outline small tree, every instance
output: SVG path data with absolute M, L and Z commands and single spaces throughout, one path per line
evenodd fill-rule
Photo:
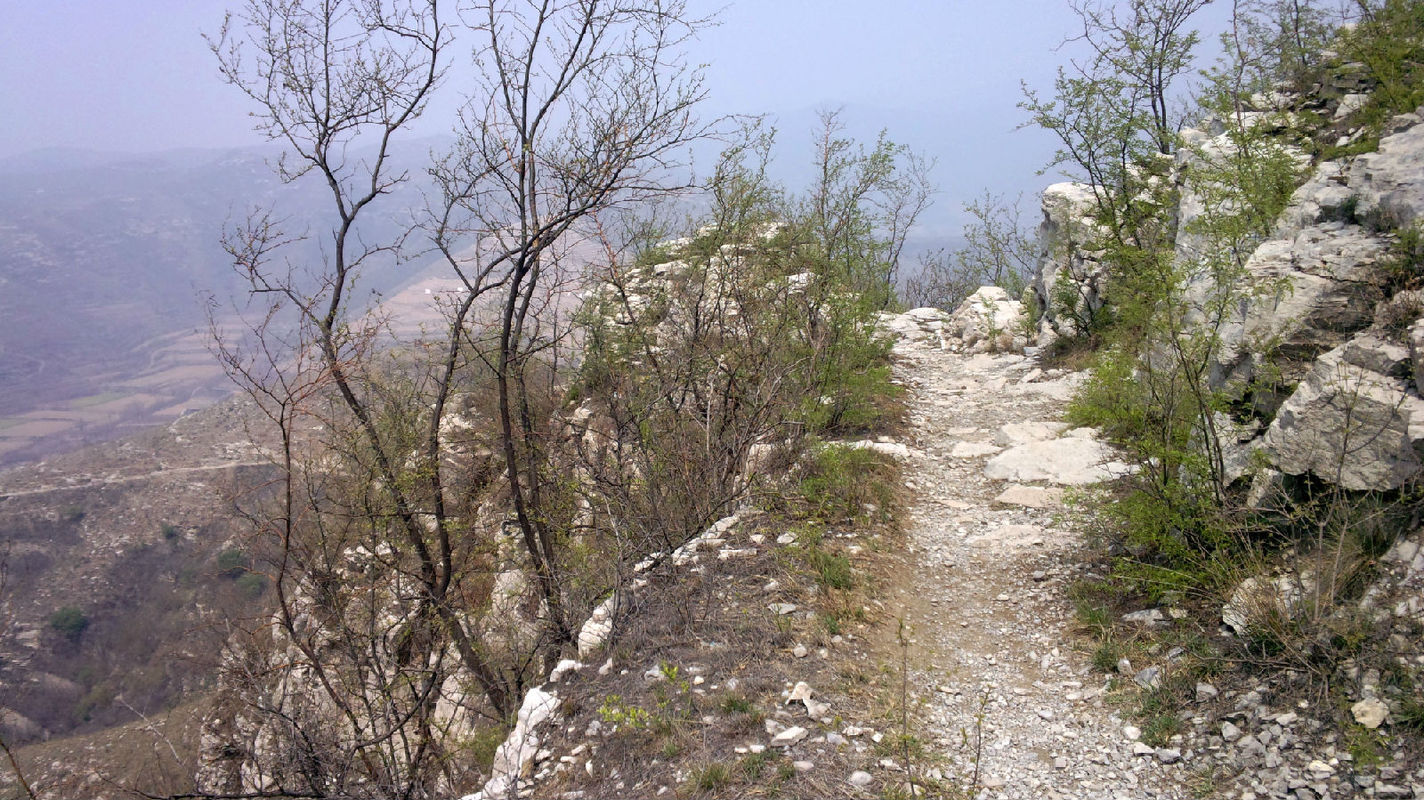
M 461 115 L 460 145 L 433 170 L 444 199 L 432 225 L 436 245 L 472 297 L 497 290 L 496 322 L 488 340 L 465 331 L 467 303 L 453 322 L 449 366 L 460 341 L 474 344 L 477 355 L 493 369 L 505 480 L 517 526 L 545 603 L 555 646 L 548 658 L 574 639 L 560 578 L 559 532 L 539 418 L 532 412 L 531 373 L 534 355 L 548 351 L 560 339 L 558 322 L 538 313 L 550 281 L 560 280 L 560 254 L 572 239 L 589 235 L 592 217 L 650 201 L 691 186 L 691 176 L 682 177 L 687 145 L 713 132 L 692 113 L 704 95 L 700 72 L 687 66 L 679 48 L 705 22 L 692 16 L 681 0 L 650 5 L 630 0 L 568 0 L 553 3 L 479 2 L 466 9 L 466 21 L 478 40 L 475 57 L 483 68 Z
M 815 143 L 816 176 L 803 201 L 799 215 L 818 250 L 819 270 L 863 295 L 878 309 L 889 305 L 908 231 L 931 201 L 934 188 L 928 176 L 934 163 L 902 145 L 891 142 L 883 130 L 870 150 L 841 135 L 844 128 L 837 111 L 823 111 Z
M 1022 196 L 1011 202 L 986 190 L 980 197 L 966 204 L 964 210 L 971 218 L 962 231 L 966 243 L 956 250 L 925 254 L 921 257 L 920 272 L 906 282 L 906 304 L 913 306 L 935 306 L 951 311 L 980 286 L 989 285 L 1001 287 L 1012 297 L 1020 296 L 1037 266 L 1039 257 L 1037 237 L 1021 221 Z
M 235 644 L 227 661 L 236 724 L 256 716 L 254 728 L 224 731 L 250 764 L 247 773 L 220 769 L 204 780 L 217 793 L 427 797 L 464 783 L 471 767 L 452 756 L 480 715 L 500 724 L 513 715 L 526 682 L 572 641 L 565 496 L 548 461 L 550 413 L 566 326 L 553 305 L 562 255 L 598 213 L 607 214 L 687 185 L 675 177 L 682 147 L 707 132 L 691 112 L 703 95 L 698 74 L 681 63 L 680 44 L 701 24 L 678 2 L 651 5 L 617 0 L 476 3 L 462 7 L 459 21 L 435 0 L 251 1 L 211 42 L 225 76 L 255 102 L 260 127 L 288 148 L 277 169 L 284 180 L 316 179 L 329 191 L 330 224 L 319 261 L 291 262 L 295 242 L 272 209 L 259 210 L 225 239 L 236 268 L 251 288 L 244 335 L 234 337 L 213 323 L 220 359 L 269 420 L 277 441 L 276 484 L 239 503 L 255 530 L 253 550 L 271 578 L 277 616 Z M 393 166 L 392 154 L 441 82 L 456 33 L 474 41 L 474 67 L 454 150 L 431 167 L 436 192 L 419 227 L 387 240 L 362 236 L 362 225 L 409 176 Z M 400 262 L 417 233 L 426 235 L 463 289 L 441 299 L 447 323 L 406 354 L 382 354 L 382 318 L 364 306 L 354 287 L 363 269 Z M 501 546 L 502 508 L 508 508 L 541 602 L 541 622 L 533 640 L 502 635 L 516 620 L 496 606 L 495 575 L 516 560 Z M 487 413 L 499 471 L 477 453 Z

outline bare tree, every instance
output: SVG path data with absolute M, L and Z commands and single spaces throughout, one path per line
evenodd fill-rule
M 703 94 L 699 74 L 681 61 L 680 46 L 700 25 L 679 2 L 498 2 L 469 4 L 455 22 L 435 0 L 253 0 L 209 41 L 226 78 L 255 102 L 260 127 L 287 148 L 276 170 L 285 181 L 317 180 L 329 190 L 331 228 L 321 233 L 321 261 L 300 261 L 293 246 L 313 233 L 288 233 L 275 210 L 260 209 L 224 239 L 250 294 L 238 332 L 213 321 L 218 356 L 275 430 L 277 480 L 241 501 L 278 601 L 274 619 L 237 637 L 226 661 L 234 709 L 227 715 L 228 765 L 208 771 L 203 790 L 228 796 L 428 796 L 466 783 L 471 760 L 454 749 L 484 714 L 497 725 L 512 715 L 526 682 L 573 640 L 560 542 L 565 535 L 545 451 L 559 348 L 568 330 L 556 314 L 560 259 L 593 218 L 685 187 L 683 146 L 710 132 L 691 113 Z M 410 352 L 382 353 L 383 319 L 354 290 L 363 269 L 400 262 L 417 230 L 384 241 L 363 237 L 361 223 L 410 177 L 392 165 L 395 148 L 442 82 L 455 34 L 472 37 L 475 69 L 452 152 L 430 169 L 438 191 L 420 228 L 463 287 L 444 304 L 446 323 Z M 506 561 L 498 535 L 507 503 L 541 600 L 543 636 L 522 639 L 502 626 L 495 584 Z M 491 450 L 483 453 L 476 417 L 492 420 Z M 481 407 L 481 387 L 488 387 L 493 407 Z
M 451 779 L 438 707 L 451 685 L 449 650 L 497 716 L 511 712 L 513 688 L 482 651 L 462 614 L 458 571 L 466 565 L 446 527 L 430 523 L 427 487 L 408 460 L 413 436 L 391 421 L 390 396 L 372 360 L 381 320 L 363 312 L 354 287 L 363 268 L 394 260 L 399 241 L 368 241 L 360 235 L 360 221 L 408 176 L 392 167 L 392 151 L 401 133 L 422 113 L 441 78 L 450 32 L 435 0 L 288 2 L 253 0 L 209 41 L 225 78 L 254 101 L 259 127 L 286 146 L 276 171 L 284 181 L 317 180 L 329 190 L 331 227 L 322 234 L 320 263 L 293 263 L 290 254 L 295 241 L 272 210 L 260 210 L 224 239 L 239 274 L 248 282 L 251 300 L 245 332 L 229 336 L 215 327 L 218 356 L 271 423 L 279 438 L 273 501 L 245 505 L 275 588 L 278 610 L 270 625 L 235 643 L 225 670 L 243 706 L 232 719 L 257 718 L 250 731 L 230 731 L 246 764 L 209 778 L 207 786 L 231 794 L 342 796 L 359 791 L 401 797 L 424 796 Z
M 1039 255 L 1036 235 L 1022 222 L 1022 196 L 1009 201 L 986 190 L 982 195 L 963 206 L 972 219 L 963 227 L 964 245 L 958 249 L 924 254 L 921 258 L 920 273 L 906 281 L 906 303 L 912 305 L 930 305 L 951 311 L 980 286 L 989 285 L 1001 287 L 1012 297 L 1020 295 L 1037 265 Z
M 908 232 L 931 201 L 935 189 L 929 178 L 933 161 L 889 140 L 883 130 L 870 151 L 844 135 L 844 125 L 837 111 L 823 111 L 815 140 L 816 177 L 805 201 L 807 208 L 801 213 L 824 262 L 821 270 L 843 279 L 856 290 L 867 294 L 878 309 L 886 307 L 892 298 L 890 290 L 895 281 Z
M 460 145 L 434 172 L 445 194 L 437 230 L 439 248 L 457 274 L 474 277 L 469 289 L 499 288 L 498 322 L 491 347 L 472 342 L 494 371 L 505 476 L 517 525 L 548 611 L 555 648 L 573 641 L 573 632 L 560 587 L 561 563 L 541 429 L 531 408 L 527 372 L 534 355 L 549 346 L 531 306 L 544 283 L 558 274 L 558 246 L 591 233 L 591 217 L 652 200 L 693 185 L 685 163 L 687 145 L 713 132 L 692 113 L 704 94 L 700 72 L 686 65 L 680 47 L 704 22 L 690 16 L 683 0 L 555 0 L 547 3 L 478 2 L 465 11 L 465 23 L 477 36 L 476 61 L 485 67 L 461 114 Z

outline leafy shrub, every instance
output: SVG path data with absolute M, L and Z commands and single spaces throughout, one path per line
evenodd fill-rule
M 811 563 L 817 574 L 817 583 L 824 588 L 846 591 L 854 587 L 854 577 L 849 559 L 843 556 L 832 554 L 818 547 L 812 550 L 810 554 Z
M 71 606 L 65 606 L 52 613 L 48 619 L 48 623 L 50 627 L 71 641 L 77 641 L 90 624 L 90 620 L 81 608 Z
M 242 596 L 250 600 L 258 597 L 266 590 L 267 582 L 265 577 L 255 572 L 245 571 L 237 577 L 234 584 Z
M 803 473 L 799 484 L 800 494 L 807 505 L 807 517 L 826 522 L 867 519 L 890 520 L 895 501 L 894 485 L 898 474 L 898 467 L 889 457 L 869 449 L 828 443 L 812 447 L 809 463 Z
M 1360 121 L 1375 131 L 1393 115 L 1413 111 L 1424 103 L 1424 4 L 1417 0 L 1387 0 L 1358 25 L 1344 34 L 1342 55 L 1346 60 L 1363 62 L 1368 76 L 1374 84 L 1367 103 L 1360 113 Z
M 249 557 L 242 549 L 230 548 L 219 553 L 216 560 L 216 571 L 219 576 L 230 579 L 236 579 L 248 571 L 251 563 Z

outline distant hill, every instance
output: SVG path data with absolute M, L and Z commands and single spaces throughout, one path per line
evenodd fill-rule
M 219 242 L 225 226 L 244 218 L 251 208 L 281 198 L 277 211 L 292 232 L 309 237 L 295 252 L 297 259 L 318 258 L 325 228 L 318 224 L 329 200 L 320 181 L 302 179 L 295 188 L 282 186 L 268 163 L 277 149 L 184 150 L 138 155 L 51 148 L 0 160 L 0 313 L 0 461 L 0 465 L 114 435 L 132 426 L 167 421 L 224 394 L 228 385 L 206 349 L 204 297 L 210 294 L 223 303 L 243 291 Z M 385 219 L 372 215 L 364 233 L 381 238 L 398 229 L 421 202 L 419 185 L 411 184 L 389 199 Z M 363 287 L 386 292 L 408 276 L 387 266 L 365 276 Z M 421 161 L 434 142 L 423 142 L 401 154 Z

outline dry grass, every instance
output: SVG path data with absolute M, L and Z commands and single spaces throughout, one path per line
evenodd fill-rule
M 585 732 L 596 722 L 605 734 L 593 736 L 593 775 L 586 771 L 583 757 L 538 789 L 537 797 L 553 797 L 576 789 L 591 797 L 652 796 L 665 786 L 681 798 L 773 797 L 818 798 L 859 796 L 844 781 L 855 768 L 873 770 L 874 750 L 811 741 L 846 725 L 841 720 L 881 719 L 888 681 L 878 668 L 863 680 L 844 679 L 864 666 L 881 620 L 863 610 L 873 605 L 879 549 L 864 543 L 895 534 L 886 526 L 858 530 L 855 536 L 827 538 L 820 530 L 771 514 L 761 514 L 729 533 L 728 547 L 744 548 L 753 533 L 766 538 L 755 555 L 725 560 L 704 554 L 701 572 L 664 566 L 656 570 L 609 652 L 593 660 L 613 659 L 607 676 L 587 668 L 569 683 L 569 714 L 553 751 L 563 754 L 586 741 Z M 747 746 L 768 743 L 767 719 L 808 728 L 812 733 L 791 755 L 772 749 L 753 754 Z M 802 704 L 786 705 L 785 694 L 800 680 L 816 689 L 815 699 L 830 703 L 831 726 L 808 720 Z M 795 603 L 797 611 L 783 616 L 767 609 L 770 603 Z M 776 546 L 775 539 L 790 530 L 799 534 L 796 543 Z M 812 771 L 798 772 L 792 762 L 801 758 L 815 763 Z M 849 558 L 843 541 L 863 544 L 857 555 Z M 798 659 L 792 651 L 800 644 L 809 654 Z

